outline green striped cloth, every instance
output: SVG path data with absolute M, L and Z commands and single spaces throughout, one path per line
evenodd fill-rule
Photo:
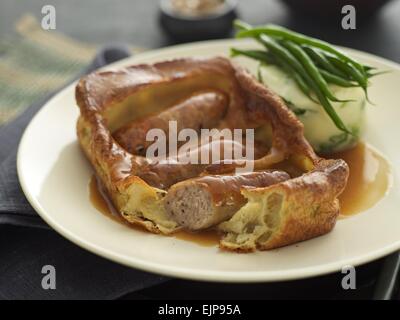
M 74 40 L 53 30 L 49 31 L 43 30 L 37 20 L 32 15 L 26 15 L 17 21 L 15 28 L 15 33 L 0 40 L 0 125 L 12 120 L 35 101 L 58 88 L 77 75 L 89 62 L 93 58 L 97 47 Z

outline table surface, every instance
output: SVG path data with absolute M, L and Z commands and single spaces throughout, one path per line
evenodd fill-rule
M 55 6 L 57 15 L 57 31 L 67 34 L 74 38 L 98 44 L 121 43 L 127 43 L 148 48 L 155 48 L 173 44 L 164 34 L 157 22 L 159 0 L 120 0 L 116 1 L 102 0 L 32 0 L 26 1 L 0 0 L 0 37 L 12 32 L 14 22 L 25 13 L 33 14 L 40 20 L 42 16 L 41 11 L 42 6 L 50 4 Z M 303 17 L 292 12 L 279 0 L 241 0 L 239 4 L 238 12 L 241 18 L 253 24 L 260 24 L 269 22 L 279 24 L 310 35 L 315 36 L 333 43 L 354 48 L 376 54 L 395 61 L 400 62 L 400 1 L 393 0 L 372 18 L 363 23 L 358 23 L 356 30 L 342 30 L 340 18 L 329 21 L 316 21 L 307 17 Z
M 158 0 L 120 0 L 116 1 L 102 0 L 32 0 L 28 1 L 0 0 L 0 39 L 14 31 L 14 23 L 25 13 L 30 13 L 40 19 L 42 6 L 50 4 L 55 6 L 57 15 L 57 30 L 74 38 L 99 45 L 114 43 L 126 43 L 146 48 L 157 48 L 173 44 L 172 40 L 168 39 L 161 29 L 157 21 L 158 13 Z M 400 62 L 400 1 L 393 0 L 372 18 L 358 25 L 356 30 L 343 30 L 339 19 L 334 19 L 328 22 L 319 21 L 298 15 L 292 12 L 278 0 L 242 0 L 239 5 L 238 12 L 241 18 L 253 24 L 274 23 L 323 39 L 336 44 L 370 52 L 395 61 Z M 153 298 L 166 298 L 161 292 L 169 292 L 168 297 L 183 298 L 219 297 L 238 298 L 246 296 L 250 298 L 281 298 L 290 297 L 357 298 L 367 298 L 371 296 L 370 273 L 376 273 L 381 262 L 377 260 L 368 267 L 362 267 L 361 273 L 365 278 L 365 289 L 343 296 L 343 291 L 338 289 L 338 276 L 325 276 L 314 280 L 300 281 L 291 286 L 290 283 L 279 283 L 267 286 L 260 285 L 248 287 L 237 285 L 216 285 L 204 283 L 194 283 L 179 280 L 162 285 L 157 288 L 145 290 L 139 293 L 132 294 L 130 298 L 148 297 Z M 210 296 L 210 292 L 216 293 Z

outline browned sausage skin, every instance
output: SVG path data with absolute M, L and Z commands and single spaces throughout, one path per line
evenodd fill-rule
M 215 176 L 206 176 L 183 181 L 172 186 L 164 200 L 164 206 L 167 212 L 174 220 L 185 228 L 191 230 L 198 230 L 207 228 L 215 225 L 232 217 L 235 212 L 241 208 L 246 202 L 240 191 L 242 187 L 264 187 L 290 179 L 290 177 L 285 171 L 261 171 L 237 175 Z
M 246 149 L 244 145 L 232 140 L 216 140 L 208 143 L 202 144 L 196 148 L 193 148 L 190 153 L 183 152 L 174 157 L 168 157 L 163 161 L 149 164 L 143 167 L 141 171 L 138 175 L 149 184 L 154 187 L 165 190 L 177 183 L 184 180 L 196 177 L 203 173 L 208 166 L 214 162 L 214 156 L 219 157 L 216 162 L 228 160 L 232 162 L 233 152 L 240 150 L 243 155 L 246 151 Z M 260 144 L 256 144 L 250 154 L 245 154 L 250 159 L 259 157 L 267 152 L 266 147 Z M 185 163 L 185 156 L 189 157 L 193 156 L 197 161 L 193 163 Z M 225 147 L 229 150 L 227 158 L 225 156 Z M 200 161 L 205 160 L 204 163 Z
M 174 156 L 168 157 L 164 160 L 159 162 L 154 162 L 143 168 L 139 176 L 149 184 L 160 189 L 167 189 L 171 186 L 181 181 L 199 176 L 210 163 L 212 163 L 214 153 L 218 151 L 219 156 L 223 159 L 230 159 L 233 157 L 224 158 L 224 147 L 233 146 L 232 148 L 240 148 L 243 152 L 244 146 L 231 140 L 218 140 L 196 146 L 188 153 L 184 152 Z M 194 162 L 185 161 L 184 156 L 190 157 L 194 156 Z M 205 163 L 201 163 L 202 153 L 206 155 Z
M 196 93 L 187 99 L 157 115 L 152 116 L 142 120 L 135 120 L 119 129 L 113 134 L 114 139 L 125 149 L 129 152 L 133 154 L 145 156 L 146 150 L 154 141 L 146 141 L 146 135 L 149 130 L 153 129 L 160 129 L 167 134 L 169 130 L 169 121 L 177 121 L 177 130 L 178 132 L 184 129 L 189 128 L 198 131 L 203 128 L 214 128 L 224 116 L 228 106 L 228 102 L 225 95 L 216 91 Z

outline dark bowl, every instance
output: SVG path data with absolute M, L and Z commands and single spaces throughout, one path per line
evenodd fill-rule
M 313 17 L 326 19 L 327 18 L 336 18 L 340 16 L 342 7 L 346 5 L 353 5 L 355 8 L 357 17 L 367 18 L 373 15 L 378 12 L 381 7 L 391 0 L 322 0 L 281 0 L 285 3 L 291 8 L 293 12 L 297 13 L 301 13 Z
M 177 14 L 168 7 L 168 0 L 162 0 L 160 3 L 160 13 L 159 18 L 161 26 L 168 35 L 175 40 L 180 41 L 194 41 L 221 38 L 228 36 L 232 29 L 232 25 L 237 16 L 236 12 L 237 2 L 236 0 L 226 0 L 225 9 L 218 13 L 209 15 L 196 17 Z

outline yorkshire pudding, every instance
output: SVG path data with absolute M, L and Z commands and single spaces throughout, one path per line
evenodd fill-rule
M 141 225 L 151 232 L 169 234 L 180 228 L 182 224 L 175 220 L 170 207 L 163 202 L 165 197 L 174 202 L 173 194 L 167 195 L 171 185 L 184 182 L 182 177 L 195 178 L 200 174 L 181 176 L 173 181 L 176 170 L 166 166 L 154 166 L 147 158 L 124 149 L 112 135 L 127 126 L 131 130 L 136 127 L 128 125 L 133 121 L 161 113 L 200 92 L 216 92 L 225 98 L 217 98 L 227 104 L 214 127 L 236 129 L 255 129 L 256 138 L 268 146 L 264 156 L 252 161 L 256 171 L 286 170 L 289 174 L 271 173 L 277 180 L 268 179 L 268 183 L 261 187 L 257 184 L 237 189 L 245 200 L 237 210 L 226 216 L 218 228 L 224 233 L 220 247 L 230 250 L 245 251 L 274 248 L 311 238 L 328 232 L 334 227 L 339 210 L 337 197 L 345 187 L 348 175 L 348 166 L 343 160 L 325 160 L 318 157 L 303 136 L 303 126 L 277 95 L 256 80 L 250 73 L 223 56 L 204 59 L 178 59 L 148 65 L 144 64 L 132 66 L 120 70 L 93 73 L 81 79 L 76 88 L 76 100 L 81 112 L 77 126 L 78 139 L 86 155 L 100 178 L 117 210 L 131 223 Z M 212 175 L 217 178 L 224 174 L 230 175 L 239 164 L 221 162 L 201 169 L 201 175 Z M 301 172 L 293 175 L 293 168 Z

